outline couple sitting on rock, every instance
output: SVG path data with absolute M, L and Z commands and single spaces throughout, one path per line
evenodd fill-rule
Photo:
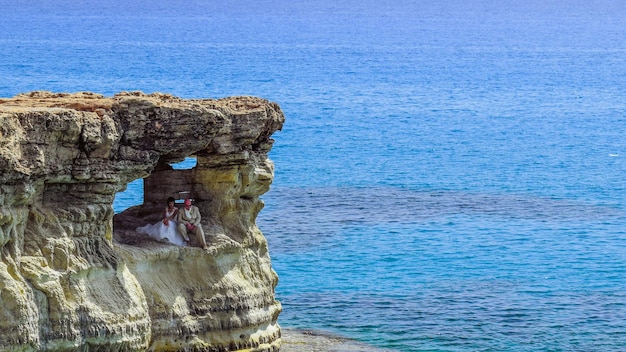
M 167 199 L 167 206 L 164 211 L 164 215 L 163 220 L 155 224 L 149 224 L 145 226 L 137 228 L 136 232 L 148 235 L 160 241 L 167 241 L 180 246 L 187 245 L 190 240 L 188 234 L 190 233 L 195 234 L 204 251 L 208 249 L 205 239 L 203 230 L 200 223 L 201 219 L 201 215 L 198 207 L 192 205 L 190 199 L 185 199 L 183 208 L 179 209 L 175 207 L 175 199 L 171 197 Z

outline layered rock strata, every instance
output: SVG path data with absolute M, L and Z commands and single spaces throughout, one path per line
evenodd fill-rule
M 0 100 L 0 351 L 277 351 L 280 346 L 280 328 L 277 321 L 281 308 L 273 293 L 278 279 L 272 268 L 266 240 L 254 222 L 264 203 L 258 197 L 269 189 L 273 176 L 273 165 L 266 155 L 272 146 L 271 135 L 282 127 L 284 117 L 278 105 L 259 98 L 237 97 L 215 100 L 185 100 L 164 94 L 121 93 L 109 98 L 91 93 L 61 94 L 34 92 Z M 168 197 L 192 198 L 201 211 L 209 252 L 193 246 L 183 247 L 157 242 L 135 233 L 134 228 L 158 220 Z M 115 215 L 111 206 L 117 193 L 126 189 L 128 182 L 144 177 L 144 203 Z M 171 165 L 188 157 L 196 158 L 198 164 L 187 170 L 175 170 Z

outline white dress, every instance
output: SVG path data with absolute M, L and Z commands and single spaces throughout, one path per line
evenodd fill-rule
M 177 222 L 173 220 L 170 220 L 167 226 L 161 221 L 154 224 L 150 224 L 140 227 L 135 230 L 138 233 L 147 235 L 154 239 L 158 241 L 164 242 L 168 242 L 180 246 L 185 246 L 186 244 L 182 237 L 178 232 L 177 227 Z M 174 213 L 175 209 L 171 212 L 168 212 L 166 208 L 166 217 L 170 217 Z

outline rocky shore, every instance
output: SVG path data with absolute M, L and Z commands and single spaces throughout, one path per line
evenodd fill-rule
M 353 340 L 320 331 L 286 328 L 282 328 L 282 343 L 281 352 L 372 352 L 392 352 L 392 350 L 378 348 Z

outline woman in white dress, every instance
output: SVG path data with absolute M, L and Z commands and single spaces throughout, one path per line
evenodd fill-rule
M 150 224 L 137 228 L 136 233 L 145 234 L 153 238 L 158 241 L 170 243 L 181 246 L 185 246 L 186 244 L 181 235 L 178 233 L 176 219 L 178 212 L 178 208 L 175 207 L 175 199 L 171 197 L 167 199 L 167 206 L 164 210 L 164 216 L 162 220 L 154 224 Z

